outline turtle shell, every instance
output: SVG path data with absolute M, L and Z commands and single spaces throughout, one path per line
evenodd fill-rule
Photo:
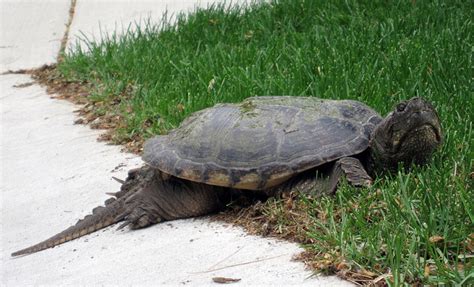
M 145 144 L 143 158 L 145 162 L 151 166 L 171 175 L 188 180 L 213 185 L 252 190 L 263 190 L 277 185 L 299 173 L 345 156 L 355 155 L 367 149 L 370 137 L 375 127 L 381 120 L 380 116 L 370 108 L 360 102 L 348 100 L 328 100 L 311 97 L 267 96 L 249 98 L 238 104 L 221 104 L 196 112 L 183 121 L 181 125 L 167 135 L 157 136 L 148 140 Z

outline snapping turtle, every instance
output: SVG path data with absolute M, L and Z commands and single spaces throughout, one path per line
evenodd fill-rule
M 325 100 L 312 97 L 269 96 L 249 98 L 239 104 L 221 104 L 192 114 L 178 128 L 163 136 L 157 136 L 146 141 L 143 157 L 146 164 L 141 168 L 130 171 L 120 190 L 102 206 L 95 208 L 92 213 L 62 232 L 42 242 L 11 254 L 17 256 L 32 253 L 61 244 L 118 222 L 125 221 L 119 228 L 129 225 L 133 229 L 142 228 L 163 221 L 203 215 L 219 210 L 232 200 L 243 196 L 262 198 L 280 195 L 286 191 L 313 192 L 329 194 L 335 191 L 339 181 L 344 176 L 353 186 L 369 186 L 376 173 L 387 170 L 394 170 L 401 164 L 425 164 L 442 141 L 440 122 L 436 112 L 432 106 L 421 98 L 400 102 L 386 118 L 382 118 L 372 109 L 360 102 L 348 100 Z

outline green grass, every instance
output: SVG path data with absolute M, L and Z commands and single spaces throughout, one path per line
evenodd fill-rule
M 361 100 L 385 115 L 399 100 L 419 96 L 429 99 L 438 109 L 445 135 L 443 146 L 429 166 L 382 177 L 369 189 L 355 189 L 343 184 L 335 197 L 319 199 L 303 198 L 301 202 L 312 221 L 305 235 L 313 242 L 305 247 L 345 260 L 349 270 L 366 270 L 377 275 L 391 273 L 386 282 L 396 285 L 407 283 L 440 284 L 464 284 L 474 279 L 472 262 L 474 238 L 473 145 L 474 90 L 473 81 L 473 17 L 474 5 L 472 1 L 352 1 L 283 0 L 246 7 L 229 9 L 222 6 L 214 6 L 207 10 L 198 10 L 192 15 L 178 17 L 177 25 L 145 22 L 121 36 L 109 35 L 105 42 L 95 43 L 84 39 L 88 46 L 88 51 L 77 48 L 69 52 L 57 68 L 70 81 L 86 81 L 95 85 L 89 100 L 99 108 L 94 111 L 100 116 L 115 115 L 121 121 L 114 137 L 117 142 L 164 133 L 178 125 L 191 112 L 222 102 L 237 102 L 254 95 L 310 95 L 324 98 Z

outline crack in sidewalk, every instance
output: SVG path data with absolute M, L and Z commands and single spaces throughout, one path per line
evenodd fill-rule
M 75 13 L 75 11 L 77 0 L 71 0 L 71 5 L 70 5 L 68 22 L 66 23 L 65 28 L 66 28 L 62 39 L 61 41 L 61 45 L 58 54 L 57 59 L 57 63 L 60 63 L 64 58 L 65 53 L 69 37 L 70 27 L 73 21 Z

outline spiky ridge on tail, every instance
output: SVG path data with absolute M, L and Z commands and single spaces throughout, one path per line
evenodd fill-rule
M 88 215 L 74 225 L 63 231 L 39 243 L 27 248 L 15 252 L 10 255 L 14 257 L 17 256 L 25 255 L 41 251 L 45 249 L 51 248 L 94 232 L 111 225 L 124 220 L 127 214 L 126 205 L 127 199 L 142 189 L 153 178 L 154 170 L 144 165 L 143 167 L 130 170 L 125 181 L 119 180 L 115 178 L 121 185 L 120 191 L 115 193 L 107 193 L 113 197 L 105 201 L 105 206 L 101 206 L 94 208 L 91 215 Z
M 54 247 L 61 244 L 78 238 L 96 231 L 118 222 L 123 219 L 117 217 L 124 212 L 124 201 L 121 199 L 116 200 L 112 198 L 105 202 L 105 207 L 101 206 L 94 208 L 92 214 L 85 217 L 74 225 L 63 231 L 39 243 L 27 248 L 15 252 L 10 255 L 14 257 L 38 252 L 42 250 Z

